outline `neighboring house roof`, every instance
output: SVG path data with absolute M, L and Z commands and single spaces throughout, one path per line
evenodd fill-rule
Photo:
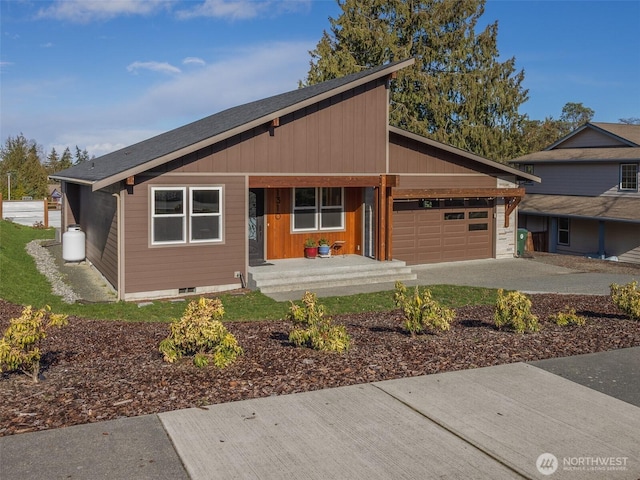
M 414 63 L 414 58 L 380 66 L 364 71 L 231 108 L 197 121 L 92 160 L 51 175 L 52 178 L 69 182 L 92 185 L 94 191 L 173 160 L 182 156 L 269 122 L 277 118 L 395 72 Z
M 563 143 L 572 138 L 578 135 L 585 130 L 591 129 L 610 138 L 616 144 L 620 143 L 631 147 L 640 146 L 640 125 L 607 123 L 585 123 L 585 124 L 566 135 L 549 146 L 544 150 L 551 150 L 561 148 Z
M 553 216 L 572 217 L 640 223 L 640 199 L 615 196 L 602 196 L 594 197 L 559 195 L 533 194 L 527 193 L 519 205 L 519 212 L 523 214 Z
M 634 146 L 640 147 L 640 125 L 613 123 L 605 123 L 595 122 L 590 124 L 621 139 L 626 141 Z
M 511 161 L 510 163 L 526 164 L 541 163 L 591 162 L 605 162 L 609 161 L 617 163 L 623 161 L 640 161 L 640 147 L 630 147 L 628 148 L 580 148 L 568 149 L 546 150 L 525 155 Z
M 465 158 L 481 164 L 509 174 L 514 175 L 522 179 L 534 181 L 540 183 L 541 179 L 533 174 L 529 174 L 499 162 L 493 161 L 464 150 L 418 135 L 396 127 L 390 126 L 388 131 L 434 147 L 461 156 Z
M 509 161 L 517 164 L 587 162 L 613 162 L 617 163 L 627 161 L 640 161 L 640 125 L 605 123 L 587 123 L 551 145 L 542 151 L 531 153 Z M 563 144 L 571 138 L 588 129 L 595 131 L 610 138 L 613 142 L 607 142 L 606 146 L 598 147 L 598 145 L 581 148 L 562 148 Z M 620 146 L 611 146 L 611 143 L 620 144 Z

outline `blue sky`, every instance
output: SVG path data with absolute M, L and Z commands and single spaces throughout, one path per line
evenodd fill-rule
M 307 75 L 311 51 L 329 25 L 328 16 L 336 17 L 341 13 L 334 0 L 202 0 L 180 1 L 158 0 L 0 0 L 0 133 L 2 142 L 21 133 L 42 145 L 47 154 L 54 146 L 60 154 L 65 146 L 85 148 L 96 157 L 233 106 L 297 88 L 298 81 Z M 640 0 L 612 1 L 488 1 L 482 22 L 499 21 L 498 45 L 502 60 L 515 56 L 518 69 L 525 69 L 524 87 L 529 90 L 529 101 L 520 108 L 533 119 L 558 118 L 566 102 L 579 102 L 596 111 L 594 121 L 616 122 L 621 118 L 640 117 Z

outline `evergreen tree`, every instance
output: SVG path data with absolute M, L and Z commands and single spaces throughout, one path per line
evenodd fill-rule
M 86 149 L 82 150 L 76 145 L 75 163 L 76 165 L 85 162 L 90 159 L 89 158 L 89 154 L 87 150 Z
M 38 146 L 34 141 L 26 139 L 22 133 L 16 137 L 9 136 L 0 151 L 0 175 L 3 180 L 3 198 L 8 199 L 8 180 L 10 174 L 11 182 L 11 200 L 20 199 L 24 196 L 31 196 L 35 199 L 40 199 L 45 197 L 47 193 L 47 175 L 45 167 L 41 163 Z
M 58 169 L 59 171 L 64 170 L 73 166 L 73 158 L 71 153 L 69 147 L 66 147 L 60 159 L 59 166 L 58 164 Z
M 54 147 L 51 151 L 47 157 L 45 166 L 48 174 L 52 174 L 60 170 L 59 165 L 60 159 Z
M 475 29 L 484 11 L 484 0 L 337 0 L 342 12 L 338 19 L 330 18 L 331 32 L 325 32 L 311 55 L 310 69 L 304 85 L 310 85 L 396 60 L 415 58 L 415 64 L 398 72 L 397 78 L 391 85 L 390 124 L 493 159 L 510 159 L 518 152 L 518 140 L 525 117 L 518 113 L 519 106 L 527 100 L 527 91 L 522 89 L 523 71 L 515 72 L 515 58 L 498 63 L 497 34 L 499 25 L 495 22 L 476 35 Z

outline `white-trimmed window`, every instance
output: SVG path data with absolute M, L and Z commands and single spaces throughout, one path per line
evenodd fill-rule
M 223 240 L 222 207 L 222 187 L 151 187 L 151 194 L 151 245 L 163 245 L 210 242 L 219 242 Z
M 186 211 L 185 207 L 186 193 L 186 187 L 152 187 L 152 244 L 178 244 L 186 242 Z
M 570 245 L 570 219 L 565 217 L 558 217 L 558 245 Z
M 221 187 L 193 187 L 188 190 L 190 190 L 190 220 L 189 224 L 190 234 L 190 241 L 195 243 L 200 242 L 222 241 L 222 191 Z
M 620 190 L 627 191 L 638 191 L 638 164 L 634 163 L 629 164 L 620 164 L 620 182 L 619 186 Z
M 342 187 L 304 187 L 304 188 L 293 188 L 292 231 L 340 230 L 344 229 L 344 192 Z

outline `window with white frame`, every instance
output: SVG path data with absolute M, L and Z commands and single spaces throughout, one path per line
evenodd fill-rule
M 638 191 L 638 164 L 632 163 L 634 164 L 620 164 L 620 190 L 629 191 Z
M 570 222 L 569 218 L 564 217 L 560 217 L 558 220 L 558 245 L 569 245 L 570 235 Z
M 186 242 L 185 228 L 186 226 L 186 213 L 185 206 L 186 188 L 182 187 L 152 187 L 152 244 L 177 244 Z
M 222 208 L 221 187 L 194 187 L 190 189 L 190 220 L 189 225 L 191 242 L 199 242 L 222 241 Z
M 344 193 L 342 187 L 304 187 L 304 188 L 293 188 L 292 229 L 294 231 L 339 230 L 344 229 Z
M 152 206 L 151 217 L 151 244 L 156 245 L 165 245 L 222 241 L 222 187 L 151 187 L 151 202 Z

